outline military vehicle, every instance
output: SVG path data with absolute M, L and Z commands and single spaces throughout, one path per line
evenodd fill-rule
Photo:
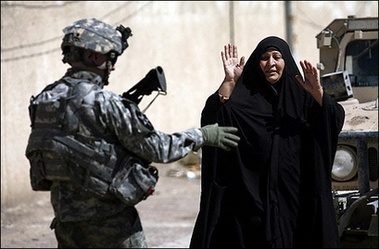
M 316 65 L 320 72 L 320 81 L 325 91 L 343 106 L 345 110 L 345 122 L 339 137 L 339 141 L 332 171 L 332 183 L 333 195 L 341 242 L 343 248 L 378 248 L 378 17 L 370 17 L 358 18 L 354 16 L 348 16 L 347 18 L 335 19 L 316 36 L 320 62 Z

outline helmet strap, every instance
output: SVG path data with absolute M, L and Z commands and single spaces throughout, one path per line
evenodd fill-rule
M 112 65 L 111 61 L 107 60 L 106 65 L 104 71 L 103 83 L 104 85 L 108 85 L 109 83 L 108 79 L 109 80 L 110 71 L 112 66 Z M 101 67 L 97 67 L 100 69 L 101 69 L 105 66 L 99 66 Z
M 102 69 L 104 68 L 104 77 L 103 81 L 104 85 L 108 85 L 109 83 L 108 81 L 110 73 L 117 60 L 117 56 L 118 57 L 116 53 L 112 51 L 113 52 L 108 53 L 107 59 L 105 67 L 105 69 L 104 66 L 97 67 L 100 69 Z

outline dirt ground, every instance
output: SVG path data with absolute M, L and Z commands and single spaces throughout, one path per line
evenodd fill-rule
M 149 247 L 154 248 L 188 248 L 189 242 L 196 216 L 198 212 L 200 193 L 200 174 L 199 170 L 195 170 L 174 164 L 156 165 L 159 170 L 159 179 L 154 194 L 137 205 L 137 210 L 139 211 Z M 49 228 L 53 215 L 48 192 L 39 192 L 40 199 L 35 202 L 22 204 L 16 207 L 1 210 L 1 248 L 57 248 L 53 230 Z

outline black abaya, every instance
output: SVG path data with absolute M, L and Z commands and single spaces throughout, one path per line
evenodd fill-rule
M 226 247 L 241 248 L 255 247 L 274 248 L 313 247 L 335 248 L 340 246 L 331 193 L 331 169 L 338 139 L 344 120 L 344 109 L 324 92 L 322 107 L 299 85 L 294 76 L 300 73 L 293 59 L 288 46 L 281 38 L 269 37 L 260 42 L 250 57 L 228 101 L 222 105 L 216 92 L 209 97 L 202 112 L 201 125 L 217 123 L 221 126 L 234 126 L 238 128 L 241 139 L 237 148 L 227 152 L 205 146 L 202 151 L 202 179 L 200 208 L 190 243 L 190 248 Z M 283 76 L 273 87 L 266 80 L 259 66 L 260 55 L 269 47 L 274 47 L 282 53 L 285 64 Z

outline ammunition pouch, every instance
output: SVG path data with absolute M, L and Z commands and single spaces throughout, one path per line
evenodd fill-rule
M 155 186 L 158 180 L 158 172 L 157 168 L 151 165 L 144 165 L 141 161 L 136 158 L 131 157 L 127 159 L 126 164 L 117 172 L 115 176 L 112 180 L 110 187 L 110 192 L 120 198 L 123 202 L 129 206 L 133 206 L 140 202 L 140 201 L 145 200 L 148 196 L 152 195 L 155 190 Z
M 66 162 L 55 155 L 55 153 L 45 153 L 39 152 L 34 154 L 34 155 L 30 157 L 30 176 L 32 188 L 33 190 L 44 191 L 49 191 L 51 186 L 52 181 L 66 181 L 70 180 L 69 167 Z

